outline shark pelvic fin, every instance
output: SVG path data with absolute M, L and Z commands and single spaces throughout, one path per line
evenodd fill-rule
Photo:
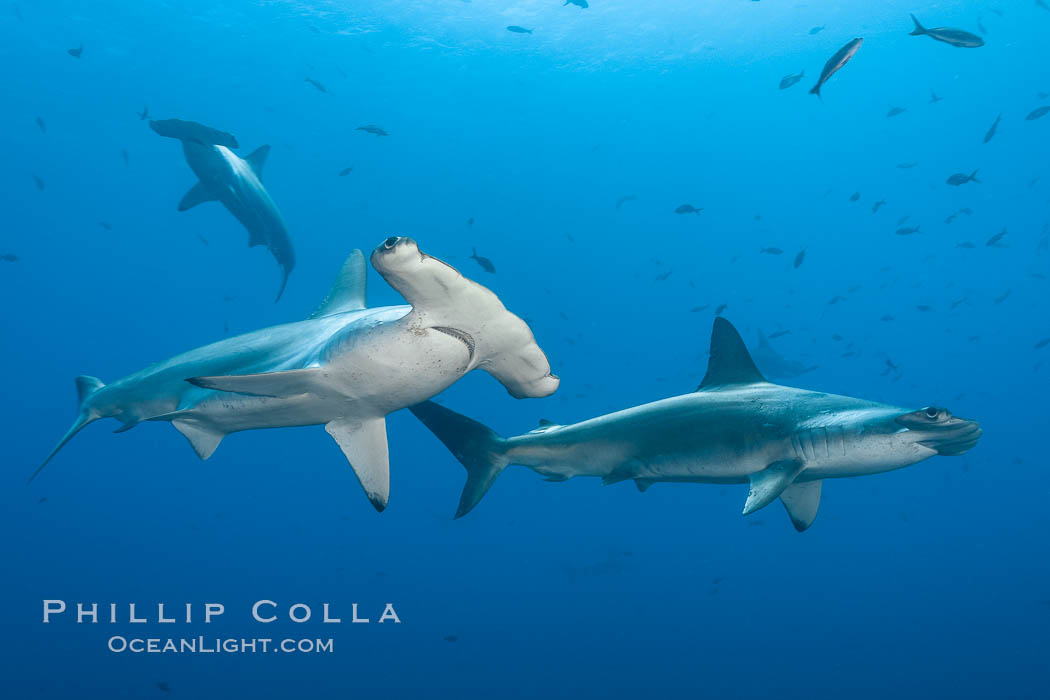
M 505 453 L 505 440 L 484 425 L 432 402 L 428 401 L 408 408 L 445 445 L 467 470 L 467 478 L 454 518 L 459 518 L 471 511 L 480 501 L 509 461 Z
M 817 480 L 791 484 L 781 493 L 780 498 L 796 530 L 800 532 L 804 531 L 814 522 L 819 508 L 821 493 L 822 480 Z
M 256 374 L 198 377 L 186 379 L 189 383 L 202 388 L 256 396 L 282 398 L 301 395 L 309 392 L 320 383 L 315 381 L 325 374 L 323 368 L 309 368 Z
M 209 428 L 198 421 L 188 417 L 176 417 L 169 422 L 188 440 L 196 453 L 201 460 L 207 460 L 213 453 L 225 436 L 225 433 Z
M 772 463 L 762 470 L 750 475 L 750 490 L 742 514 L 747 515 L 766 506 L 779 496 L 788 488 L 803 469 L 803 463 L 797 460 L 780 460 Z
M 603 485 L 610 485 L 633 479 L 637 476 L 640 470 L 645 466 L 643 462 L 635 458 L 631 458 L 626 462 L 607 474 L 602 479 Z
M 183 196 L 178 205 L 178 211 L 185 211 L 205 202 L 217 201 L 218 197 L 214 195 L 210 189 L 202 182 L 198 182 Z
M 353 310 L 366 309 L 366 269 L 365 258 L 360 250 L 355 249 L 350 254 L 343 266 L 328 295 L 320 305 L 308 318 L 313 319 Z
M 262 173 L 265 162 L 270 150 L 270 145 L 262 145 L 249 154 L 244 159 L 251 167 L 258 178 L 262 181 Z
M 381 512 L 387 507 L 390 487 L 388 446 L 385 417 L 364 420 L 338 419 L 327 423 L 325 428 L 339 446 L 349 462 L 368 498 L 377 511 Z
M 714 321 L 711 339 L 710 356 L 707 373 L 698 387 L 697 391 L 737 384 L 762 383 L 767 381 L 755 365 L 741 337 L 733 325 L 719 315 Z

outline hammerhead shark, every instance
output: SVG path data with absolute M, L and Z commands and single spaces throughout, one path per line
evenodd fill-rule
M 282 282 L 275 301 L 279 300 L 286 286 L 288 277 L 295 265 L 295 254 L 283 217 L 261 180 L 263 167 L 270 150 L 270 145 L 263 145 L 242 159 L 231 150 L 239 145 L 234 135 L 190 121 L 174 119 L 150 120 L 150 127 L 160 135 L 181 141 L 187 163 L 200 180 L 183 197 L 178 206 L 178 211 L 185 211 L 205 202 L 218 201 L 242 224 L 249 234 L 249 246 L 266 245 L 282 269 Z
M 373 266 L 410 305 L 369 308 L 365 306 L 366 263 L 360 250 L 352 251 L 326 300 L 308 319 L 258 330 L 186 352 L 107 384 L 87 375 L 75 379 L 80 403 L 76 420 L 31 479 L 85 426 L 102 418 L 115 418 L 124 424 L 115 432 L 123 432 L 146 420 L 169 422 L 188 439 L 199 457 L 207 460 L 227 434 L 244 430 L 323 424 L 347 457 L 370 501 L 381 512 L 389 499 L 389 473 L 385 415 L 434 396 L 477 367 L 489 372 L 516 398 L 549 396 L 560 384 L 527 324 L 506 309 L 493 292 L 466 278 L 449 265 L 420 251 L 412 238 L 389 237 L 370 255 Z
M 975 446 L 982 432 L 977 422 L 953 416 L 947 409 L 932 406 L 916 410 L 772 384 L 760 374 L 735 328 L 723 317 L 715 317 L 708 370 L 695 393 L 664 399 L 570 425 L 558 425 L 545 421 L 533 432 L 505 439 L 479 423 L 430 401 L 410 408 L 467 469 L 467 479 L 456 514 L 459 518 L 475 507 L 504 468 L 512 463 L 526 466 L 555 482 L 578 476 L 600 477 L 606 485 L 632 479 L 642 492 L 658 481 L 751 485 L 742 514 L 754 513 L 779 497 L 798 532 L 807 529 L 817 516 L 823 480 L 873 474 L 901 468 L 937 455 L 960 455 Z

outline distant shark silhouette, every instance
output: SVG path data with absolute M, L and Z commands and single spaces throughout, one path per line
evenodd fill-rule
M 249 246 L 266 245 L 284 272 L 276 300 L 280 300 L 290 273 L 295 265 L 295 254 L 283 217 L 261 181 L 263 166 L 270 149 L 268 145 L 261 146 L 243 159 L 229 149 L 239 147 L 234 135 L 190 121 L 174 119 L 149 121 L 151 129 L 160 135 L 181 140 L 186 161 L 200 181 L 184 195 L 178 206 L 180 213 L 208 201 L 219 201 L 249 231 Z
M 766 377 L 778 379 L 791 379 L 817 369 L 817 365 L 807 365 L 801 362 L 785 358 L 776 351 L 770 344 L 768 339 L 763 332 L 759 329 L 759 344 L 751 353 L 755 363 Z

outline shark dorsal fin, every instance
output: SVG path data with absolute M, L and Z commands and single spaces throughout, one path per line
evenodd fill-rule
M 354 249 L 344 264 L 328 295 L 318 308 L 310 315 L 311 319 L 328 316 L 347 311 L 364 309 L 366 305 L 366 268 L 364 256 L 360 250 Z
M 248 162 L 252 169 L 260 180 L 262 179 L 262 173 L 264 164 L 270 150 L 270 145 L 262 145 L 246 156 L 244 160 Z
M 761 383 L 766 381 L 755 365 L 740 335 L 730 322 L 719 316 L 715 318 L 712 332 L 708 370 L 697 390 L 702 390 L 737 384 Z

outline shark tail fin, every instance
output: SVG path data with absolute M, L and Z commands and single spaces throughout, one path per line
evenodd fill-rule
M 975 169 L 971 174 L 969 177 L 970 180 L 976 183 L 981 184 L 981 181 L 976 177 L 979 170 Z
M 822 99 L 820 91 L 821 87 L 821 83 L 819 82 L 810 89 L 809 94 L 813 94 L 817 96 L 822 102 Z
M 27 483 L 32 482 L 41 472 L 58 452 L 82 429 L 90 423 L 102 417 L 99 413 L 91 408 L 89 404 L 90 398 L 100 389 L 105 386 L 101 380 L 90 376 L 78 376 L 75 381 L 78 398 L 78 414 L 73 424 L 49 454 L 28 479 Z
M 911 18 L 913 21 L 915 26 L 912 32 L 909 34 L 913 36 L 918 36 L 926 34 L 927 32 L 926 30 L 917 19 L 914 14 L 910 14 Z
M 410 407 L 412 412 L 452 453 L 463 465 L 467 471 L 467 479 L 456 511 L 455 519 L 464 516 L 477 505 L 500 473 L 509 463 L 506 453 L 505 440 L 484 425 L 430 401 Z

